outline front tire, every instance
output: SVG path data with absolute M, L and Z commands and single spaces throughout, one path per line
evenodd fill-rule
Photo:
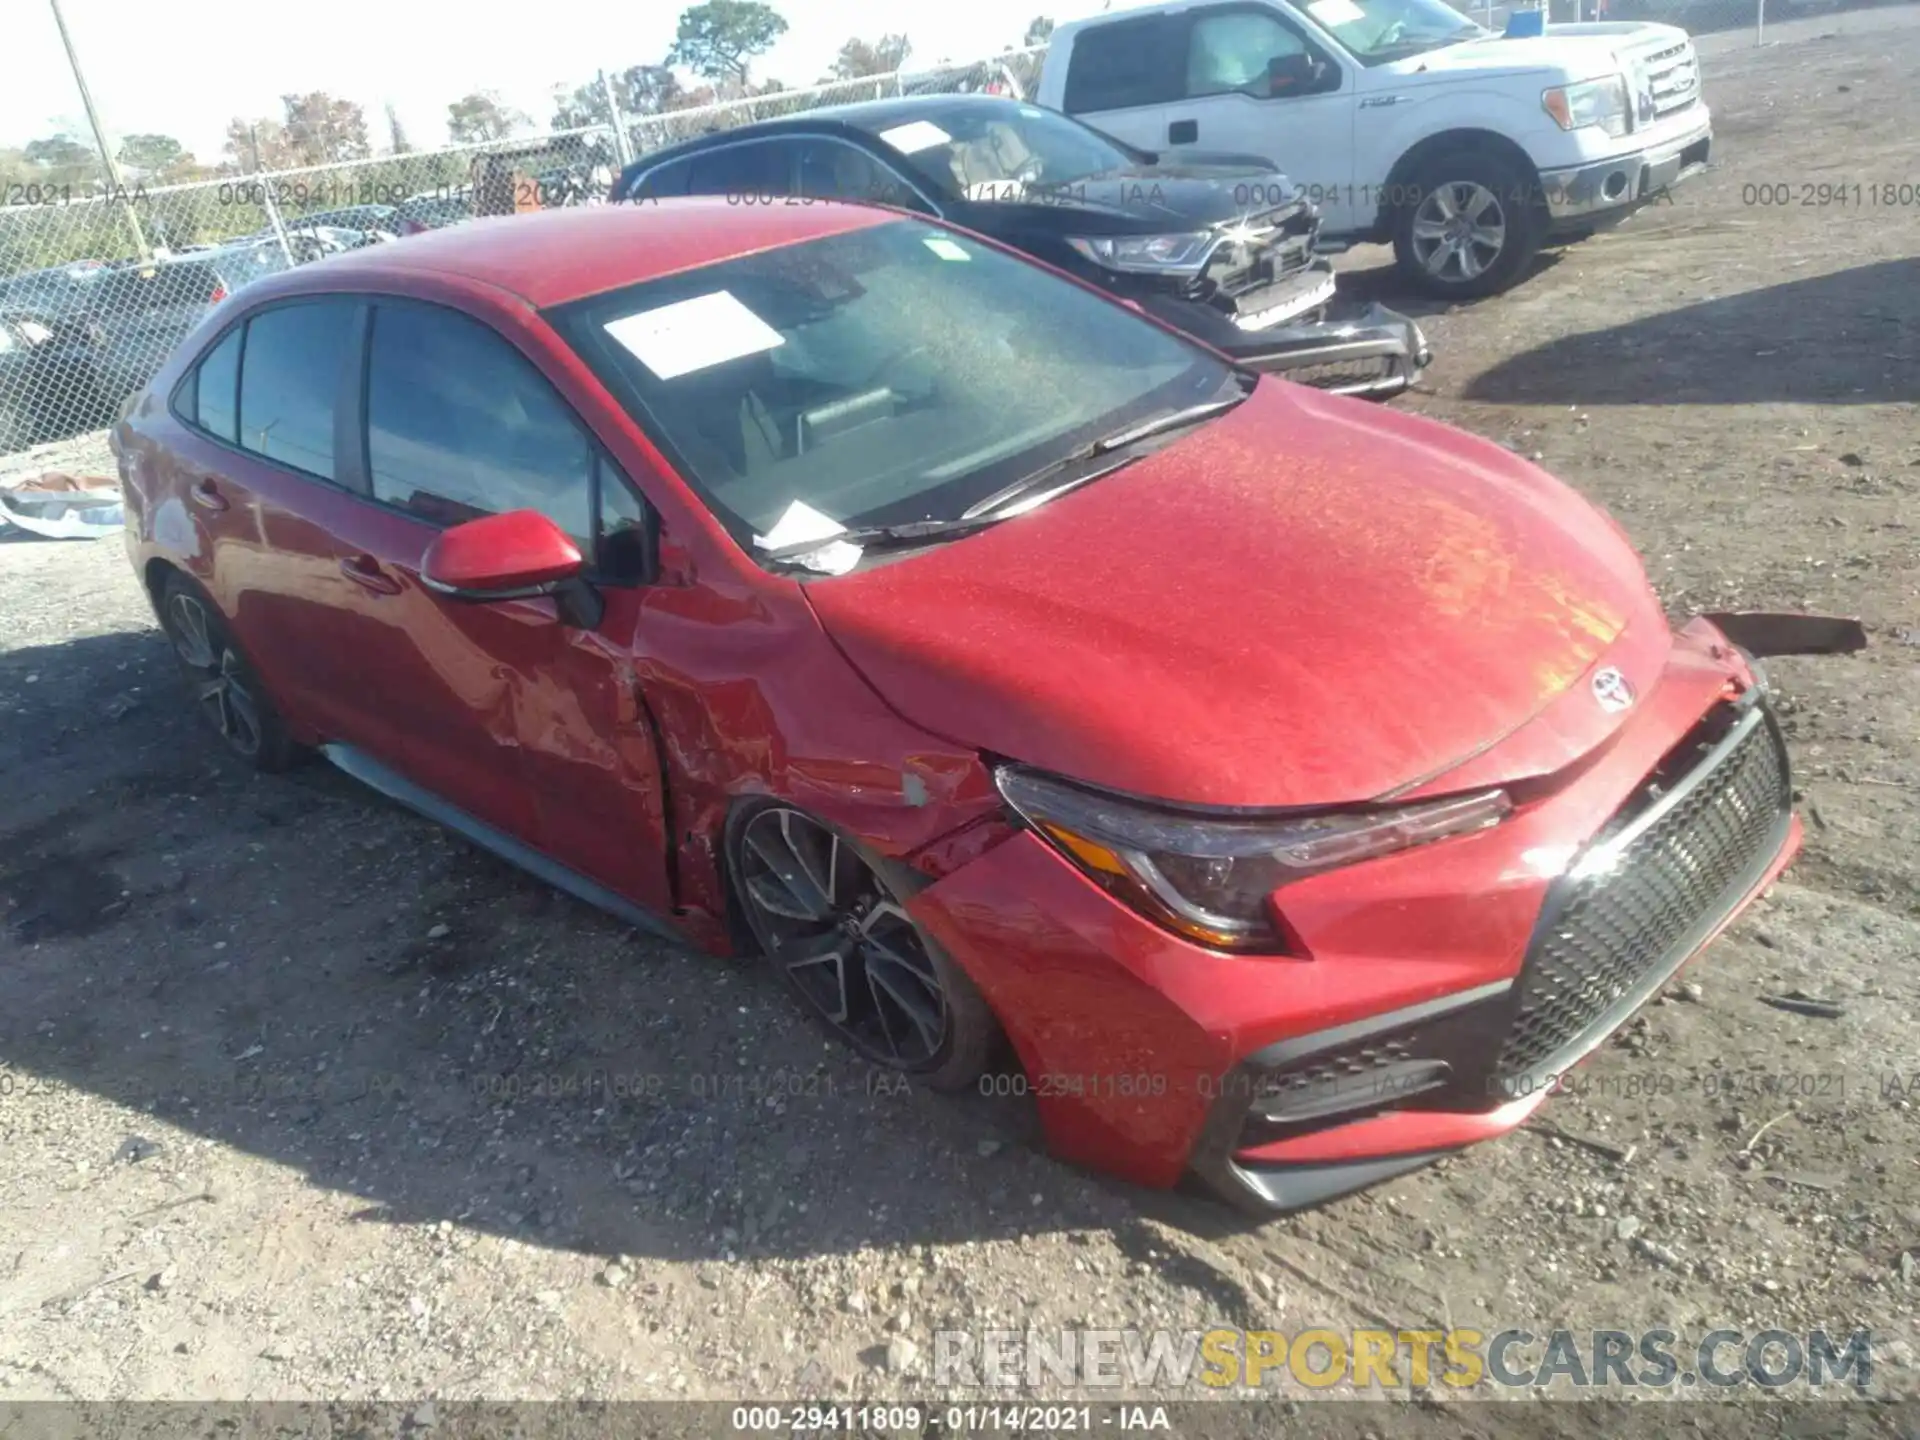
M 1541 248 L 1545 228 L 1533 176 L 1513 161 L 1497 154 L 1460 149 L 1444 153 L 1422 165 L 1414 183 L 1412 200 L 1396 216 L 1393 238 L 1396 260 L 1404 278 L 1435 298 L 1462 300 L 1497 294 L 1515 284 Z
M 186 576 L 175 571 L 162 585 L 159 608 L 162 624 L 191 692 L 198 715 L 218 734 L 228 751 L 260 772 L 275 773 L 288 769 L 301 755 L 282 718 L 210 596 Z
M 844 832 L 796 808 L 777 802 L 737 811 L 729 823 L 726 848 L 732 881 L 744 918 L 762 952 L 814 1013 L 842 1040 L 874 1064 L 915 1077 L 936 1090 L 962 1090 L 977 1083 L 994 1056 L 1000 1032 L 989 1007 L 966 973 L 908 914 L 904 903 L 925 881 L 909 868 L 876 855 Z

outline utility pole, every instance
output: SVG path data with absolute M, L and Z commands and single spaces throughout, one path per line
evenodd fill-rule
M 137 254 L 143 263 L 150 263 L 152 257 L 131 200 L 127 195 L 120 171 L 88 88 L 58 0 L 49 1 L 112 192 L 111 201 L 123 205 Z

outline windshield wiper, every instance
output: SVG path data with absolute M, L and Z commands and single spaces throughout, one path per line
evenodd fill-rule
M 759 550 L 760 559 L 773 563 L 790 562 L 844 542 L 865 550 L 912 545 L 954 538 L 987 528 L 1035 507 L 1013 504 L 1024 497 L 1037 496 L 1036 504 L 1118 470 L 1139 457 L 1129 455 L 1062 482 L 1043 495 L 1051 481 L 1074 466 L 1174 430 L 1190 426 L 1239 405 L 1247 397 L 1242 393 L 1169 412 L 1089 443 L 980 501 L 957 517 L 929 519 L 886 525 L 851 528 L 815 539 Z
M 1004 517 L 929 519 L 889 525 L 852 528 L 819 538 L 758 550 L 759 558 L 774 562 L 789 561 L 816 553 L 837 544 L 846 543 L 867 549 L 914 544 L 929 540 L 951 538 L 987 527 Z
M 981 500 L 962 513 L 961 522 L 992 517 L 1017 501 L 1044 489 L 1055 477 L 1074 466 L 1124 448 L 1151 437 L 1195 424 L 1239 405 L 1247 397 L 1242 393 L 1169 412 L 1089 443 Z M 1062 491 L 1111 473 L 1119 465 L 1103 467 L 1058 488 Z

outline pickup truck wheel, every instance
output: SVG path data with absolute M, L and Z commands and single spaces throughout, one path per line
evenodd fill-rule
M 1538 252 L 1544 235 L 1531 177 L 1500 155 L 1458 150 L 1437 157 L 1423 166 L 1415 183 L 1413 200 L 1396 217 L 1394 240 L 1396 260 L 1404 276 L 1427 293 L 1441 298 L 1466 299 L 1496 294 L 1512 285 Z

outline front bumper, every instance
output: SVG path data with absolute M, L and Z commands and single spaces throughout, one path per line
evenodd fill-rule
M 1620 217 L 1707 168 L 1712 148 L 1711 119 L 1705 119 L 1692 130 L 1644 150 L 1566 168 L 1542 171 L 1541 183 L 1550 220 L 1556 228 L 1572 228 Z
M 1034 834 L 1019 833 L 919 893 L 911 907 L 918 921 L 967 969 L 1005 1023 L 1052 1148 L 1063 1158 L 1161 1187 L 1193 1171 L 1232 1201 L 1264 1214 L 1301 1207 L 1384 1180 L 1516 1127 L 1540 1105 L 1564 1070 L 1584 1059 L 1736 915 L 1791 859 L 1801 838 L 1777 730 L 1710 625 L 1680 631 L 1656 686 L 1601 750 L 1538 782 L 1536 793 L 1501 827 L 1297 882 L 1286 890 L 1285 917 L 1303 952 L 1294 958 L 1228 955 L 1198 947 L 1118 905 Z M 1613 891 L 1590 868 L 1639 844 L 1680 857 L 1652 874 L 1646 861 Z M 1673 887 L 1698 869 L 1706 835 L 1719 859 L 1685 894 Z
M 1254 332 L 1219 346 L 1225 353 L 1256 372 L 1282 375 L 1290 380 L 1336 393 L 1384 399 L 1408 389 L 1431 362 L 1433 350 L 1414 319 L 1372 302 L 1351 316 Z
M 1372 302 L 1349 316 L 1304 322 L 1261 324 L 1265 312 L 1230 315 L 1211 306 L 1181 298 L 1161 295 L 1142 298 L 1138 303 L 1150 313 L 1203 341 L 1248 369 L 1343 394 L 1385 399 L 1410 387 L 1432 360 L 1431 345 L 1414 319 Z

